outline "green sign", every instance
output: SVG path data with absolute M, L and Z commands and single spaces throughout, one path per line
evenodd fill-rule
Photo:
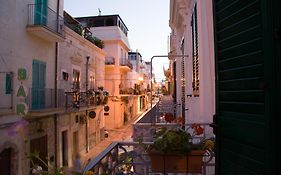
M 23 86 L 24 85 L 20 85 L 18 90 L 17 93 L 17 97 L 22 98 L 20 97 L 25 98 L 26 98 L 26 94 L 25 89 Z
M 16 106 L 16 114 L 19 115 L 26 115 L 28 110 L 28 108 L 26 104 L 24 103 L 18 103 Z
M 27 76 L 26 69 L 22 68 L 19 68 L 18 71 L 18 80 L 26 80 Z

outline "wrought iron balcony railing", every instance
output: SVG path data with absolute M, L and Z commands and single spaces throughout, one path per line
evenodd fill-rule
M 158 129 L 162 127 L 167 127 L 170 129 L 174 129 L 179 126 L 176 124 L 151 124 L 147 123 L 145 124 L 135 124 L 133 128 L 134 132 L 133 137 L 135 140 L 139 135 L 143 138 L 142 142 L 114 142 L 110 145 L 94 159 L 88 163 L 84 170 L 85 172 L 90 170 L 94 172 L 94 174 L 101 175 L 99 174 L 107 173 L 113 175 L 122 174 L 135 174 L 146 175 L 154 173 L 151 168 L 151 161 L 148 153 L 143 149 L 147 146 L 144 145 L 149 145 L 153 144 L 153 133 Z M 215 159 L 213 151 L 207 150 L 204 155 L 203 158 L 202 175 L 209 175 L 214 174 L 215 170 Z M 211 129 L 207 123 L 202 123 L 200 124 L 204 129 L 204 133 L 196 137 L 192 137 L 194 142 L 207 136 Z M 186 132 L 191 132 L 192 128 L 192 124 L 186 124 Z M 160 175 L 164 172 L 157 172 Z
M 62 17 L 56 12 L 47 6 L 47 4 L 42 4 L 29 4 L 28 7 L 28 21 L 27 26 L 42 26 L 62 36 L 64 36 L 64 31 L 63 26 L 64 28 L 64 22 L 63 17 Z
M 133 66 L 128 59 L 129 58 L 121 58 L 120 61 L 120 66 L 126 66 L 130 68 L 131 69 L 133 69 Z
M 108 99 L 108 95 L 106 91 L 100 91 L 88 90 L 87 92 L 73 91 L 69 92 L 65 92 L 65 108 L 66 110 L 76 108 L 91 106 L 94 106 L 107 104 Z
M 55 103 L 55 89 L 41 88 L 30 88 L 26 100 L 27 105 L 30 110 L 46 109 L 53 108 L 57 108 L 55 107 L 62 108 L 64 105 L 64 90 L 62 89 L 58 89 L 57 92 L 57 106 Z

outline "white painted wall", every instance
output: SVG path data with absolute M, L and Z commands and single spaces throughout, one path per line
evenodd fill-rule
M 197 0 L 198 32 L 199 54 L 199 72 L 200 84 L 199 97 L 189 97 L 185 96 L 186 109 L 190 109 L 185 114 L 187 123 L 202 122 L 211 122 L 213 114 L 215 113 L 215 80 L 214 57 L 213 23 L 212 14 L 212 1 L 203 1 Z M 182 1 L 178 0 L 171 0 L 170 13 L 170 26 L 174 32 L 171 36 L 173 41 L 172 40 L 171 51 L 174 50 L 173 54 L 181 54 L 180 49 L 180 42 L 183 36 L 185 40 L 184 51 L 189 57 L 185 59 L 185 73 L 186 87 L 185 89 L 186 95 L 192 94 L 192 44 L 192 37 L 190 24 L 195 0 Z M 179 102 L 182 97 L 180 84 L 177 84 L 177 102 Z M 177 69 L 177 75 L 181 75 L 181 70 L 180 59 L 176 59 Z M 177 80 L 179 80 L 180 76 L 176 76 Z
M 73 82 L 73 69 L 79 70 L 81 78 L 80 83 L 81 91 L 85 91 L 86 86 L 86 59 L 88 55 L 90 57 L 89 61 L 89 65 L 88 84 L 89 84 L 88 88 L 90 88 L 90 75 L 95 76 L 95 80 L 94 85 L 96 90 L 100 86 L 104 86 L 104 81 L 105 69 L 104 67 L 105 51 L 102 50 L 70 29 L 65 27 L 66 37 L 65 42 L 59 44 L 59 65 L 58 63 L 59 79 L 61 80 L 58 84 L 58 88 L 66 90 L 66 91 L 71 90 Z M 68 81 L 62 80 L 62 71 L 66 71 L 69 75 Z

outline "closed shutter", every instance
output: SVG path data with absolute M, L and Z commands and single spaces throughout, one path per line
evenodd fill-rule
M 199 63 L 198 46 L 198 32 L 197 15 L 197 4 L 195 4 L 194 10 L 192 16 L 191 24 L 192 28 L 192 63 L 193 67 L 192 68 L 193 73 L 192 74 L 192 84 L 193 92 L 194 96 L 199 96 Z
M 47 25 L 48 13 L 48 0 L 35 0 L 34 13 L 34 24 L 37 25 Z
M 269 46 L 269 35 L 268 20 L 271 20 L 267 15 L 267 6 L 270 1 L 264 0 L 214 0 L 215 38 L 215 46 L 217 79 L 217 108 L 215 120 L 218 127 L 216 135 L 217 151 L 216 160 L 218 175 L 232 175 L 236 174 L 247 175 L 265 175 L 274 174 L 272 168 L 273 152 L 272 136 L 273 126 L 270 120 L 274 117 L 272 105 L 272 100 L 273 94 L 270 90 L 272 86 L 271 80 L 273 68 L 272 62 L 273 58 Z
M 45 90 L 46 78 L 46 63 L 37 60 L 33 60 L 32 73 L 32 109 L 41 109 L 45 107 L 45 94 L 46 88 Z
M 11 89 L 12 83 L 12 75 L 9 73 L 7 73 L 6 76 L 6 86 L 5 93 L 7 94 L 11 94 L 11 90 L 13 89 Z

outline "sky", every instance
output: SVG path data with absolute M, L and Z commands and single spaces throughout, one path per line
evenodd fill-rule
M 74 17 L 93 16 L 99 15 L 99 8 L 101 11 L 101 15 L 108 15 L 119 14 L 125 24 L 129 30 L 128 35 L 131 51 L 138 51 L 142 56 L 145 61 L 150 61 L 151 57 L 155 55 L 167 55 L 168 51 L 168 37 L 170 33 L 169 22 L 169 0 L 64 0 L 64 8 L 68 13 Z M 163 72 L 163 65 L 166 69 L 168 66 L 168 58 L 153 58 L 153 73 L 155 73 L 157 81 L 159 81 L 164 77 Z

